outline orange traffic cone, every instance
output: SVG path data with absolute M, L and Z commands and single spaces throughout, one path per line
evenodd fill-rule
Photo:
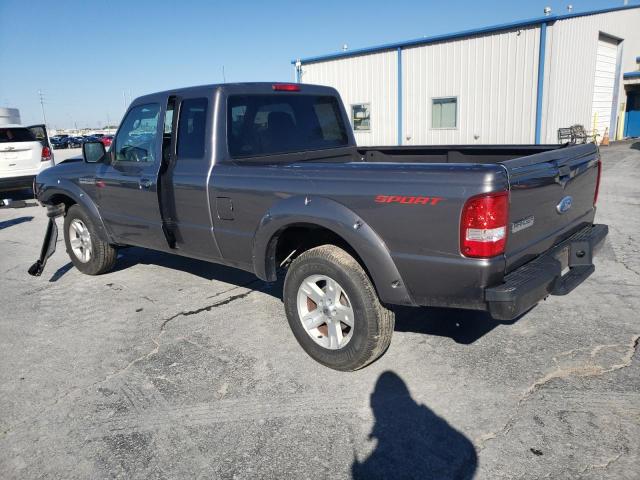
M 600 144 L 602 146 L 609 146 L 609 129 L 607 128 L 606 127 L 604 135 Z

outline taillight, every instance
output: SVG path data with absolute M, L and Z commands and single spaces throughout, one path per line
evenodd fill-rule
M 595 206 L 597 202 L 598 197 L 601 178 L 602 163 L 603 162 L 599 159 L 597 163 L 597 177 L 594 195 L 593 205 Z
M 300 86 L 296 84 L 273 84 L 271 88 L 275 91 L 286 91 L 295 92 L 300 91 Z
M 52 157 L 50 148 L 46 146 L 43 146 L 41 156 L 41 161 L 43 162 L 47 161 L 51 161 Z
M 465 257 L 484 258 L 493 257 L 504 253 L 507 236 L 508 213 L 509 205 L 509 194 L 506 190 L 502 192 L 484 194 L 472 197 L 466 201 L 462 211 L 460 230 L 460 246 L 461 252 Z

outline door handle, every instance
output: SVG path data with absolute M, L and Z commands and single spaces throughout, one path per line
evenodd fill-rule
M 144 189 L 149 188 L 152 186 L 153 182 L 149 179 L 145 178 L 141 178 L 138 183 L 139 183 L 139 189 L 146 188 Z

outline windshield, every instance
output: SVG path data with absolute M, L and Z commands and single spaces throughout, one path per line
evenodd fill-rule
M 0 143 L 21 142 L 30 142 L 37 141 L 35 137 L 30 130 L 26 128 L 17 127 L 15 128 L 0 128 Z

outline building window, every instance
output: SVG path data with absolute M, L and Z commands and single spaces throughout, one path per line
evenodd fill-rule
M 445 98 L 436 98 L 432 99 L 432 129 L 451 129 L 457 127 L 457 97 L 449 97 Z
M 355 104 L 351 105 L 352 121 L 354 131 L 370 131 L 370 104 Z

